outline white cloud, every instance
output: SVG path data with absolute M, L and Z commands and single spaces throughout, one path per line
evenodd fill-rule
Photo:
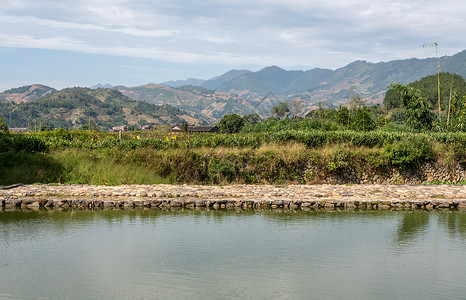
M 150 1 L 110 0 L 5 0 L 0 3 L 0 27 L 3 33 L 0 45 L 11 47 L 57 49 L 145 58 L 166 62 L 203 63 L 230 65 L 234 64 L 247 65 L 273 64 L 285 66 L 322 67 L 336 68 L 357 58 L 375 61 L 424 56 L 433 56 L 421 48 L 422 44 L 433 41 L 439 42 L 441 53 L 450 54 L 464 49 L 463 37 L 466 20 L 463 15 L 466 8 L 465 0 L 454 0 L 441 2 L 430 0 L 383 1 L 379 0 L 336 0 L 332 1 L 302 0 L 205 0 L 199 1 L 169 0 Z

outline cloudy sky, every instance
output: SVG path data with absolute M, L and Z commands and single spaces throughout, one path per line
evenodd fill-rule
M 0 91 L 27 84 L 40 83 L 59 88 L 70 86 L 89 86 L 99 83 L 121 84 L 131 86 L 188 78 L 208 79 L 232 69 L 247 69 L 255 71 L 267 66 L 276 65 L 288 70 L 294 69 L 305 70 L 317 67 L 335 69 L 359 59 L 376 62 L 398 59 L 433 57 L 436 49 L 421 46 L 436 41 L 439 45 L 439 56 L 452 55 L 465 49 L 466 25 L 466 0 L 446 0 L 442 1 L 422 0 L 385 1 L 379 0 L 200 0 L 193 1 L 182 0 L 0 0 Z

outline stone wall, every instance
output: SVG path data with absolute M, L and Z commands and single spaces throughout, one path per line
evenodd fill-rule
M 388 168 L 364 167 L 357 167 L 351 166 L 330 171 L 325 166 L 308 166 L 304 173 L 308 182 L 315 183 L 342 184 L 414 184 L 437 183 L 466 183 L 466 170 L 463 164 L 458 164 L 451 166 L 437 162 L 435 163 L 424 163 L 414 168 L 400 169 L 392 167 Z

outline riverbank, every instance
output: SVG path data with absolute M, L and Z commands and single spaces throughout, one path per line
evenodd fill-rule
M 31 208 L 131 208 L 137 207 L 158 208 L 269 208 L 308 209 L 318 208 L 335 209 L 433 209 L 441 208 L 452 209 L 466 209 L 466 186 L 462 185 L 383 185 L 379 184 L 355 185 L 229 185 L 222 186 L 203 185 L 131 185 L 109 186 L 79 185 L 23 185 L 0 190 L 1 207 L 12 208 L 16 207 Z

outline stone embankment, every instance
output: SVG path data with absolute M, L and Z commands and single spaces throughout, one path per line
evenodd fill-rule
M 1 206 L 7 208 L 21 207 L 26 208 L 128 208 L 140 207 L 161 208 L 263 208 L 314 209 L 318 208 L 333 209 L 435 209 L 439 208 L 452 209 L 466 209 L 466 186 L 435 185 L 289 185 L 285 186 L 259 185 L 202 186 L 190 185 L 134 185 L 112 186 L 68 185 L 27 185 L 11 186 L 6 189 L 0 189 L 0 198 Z

